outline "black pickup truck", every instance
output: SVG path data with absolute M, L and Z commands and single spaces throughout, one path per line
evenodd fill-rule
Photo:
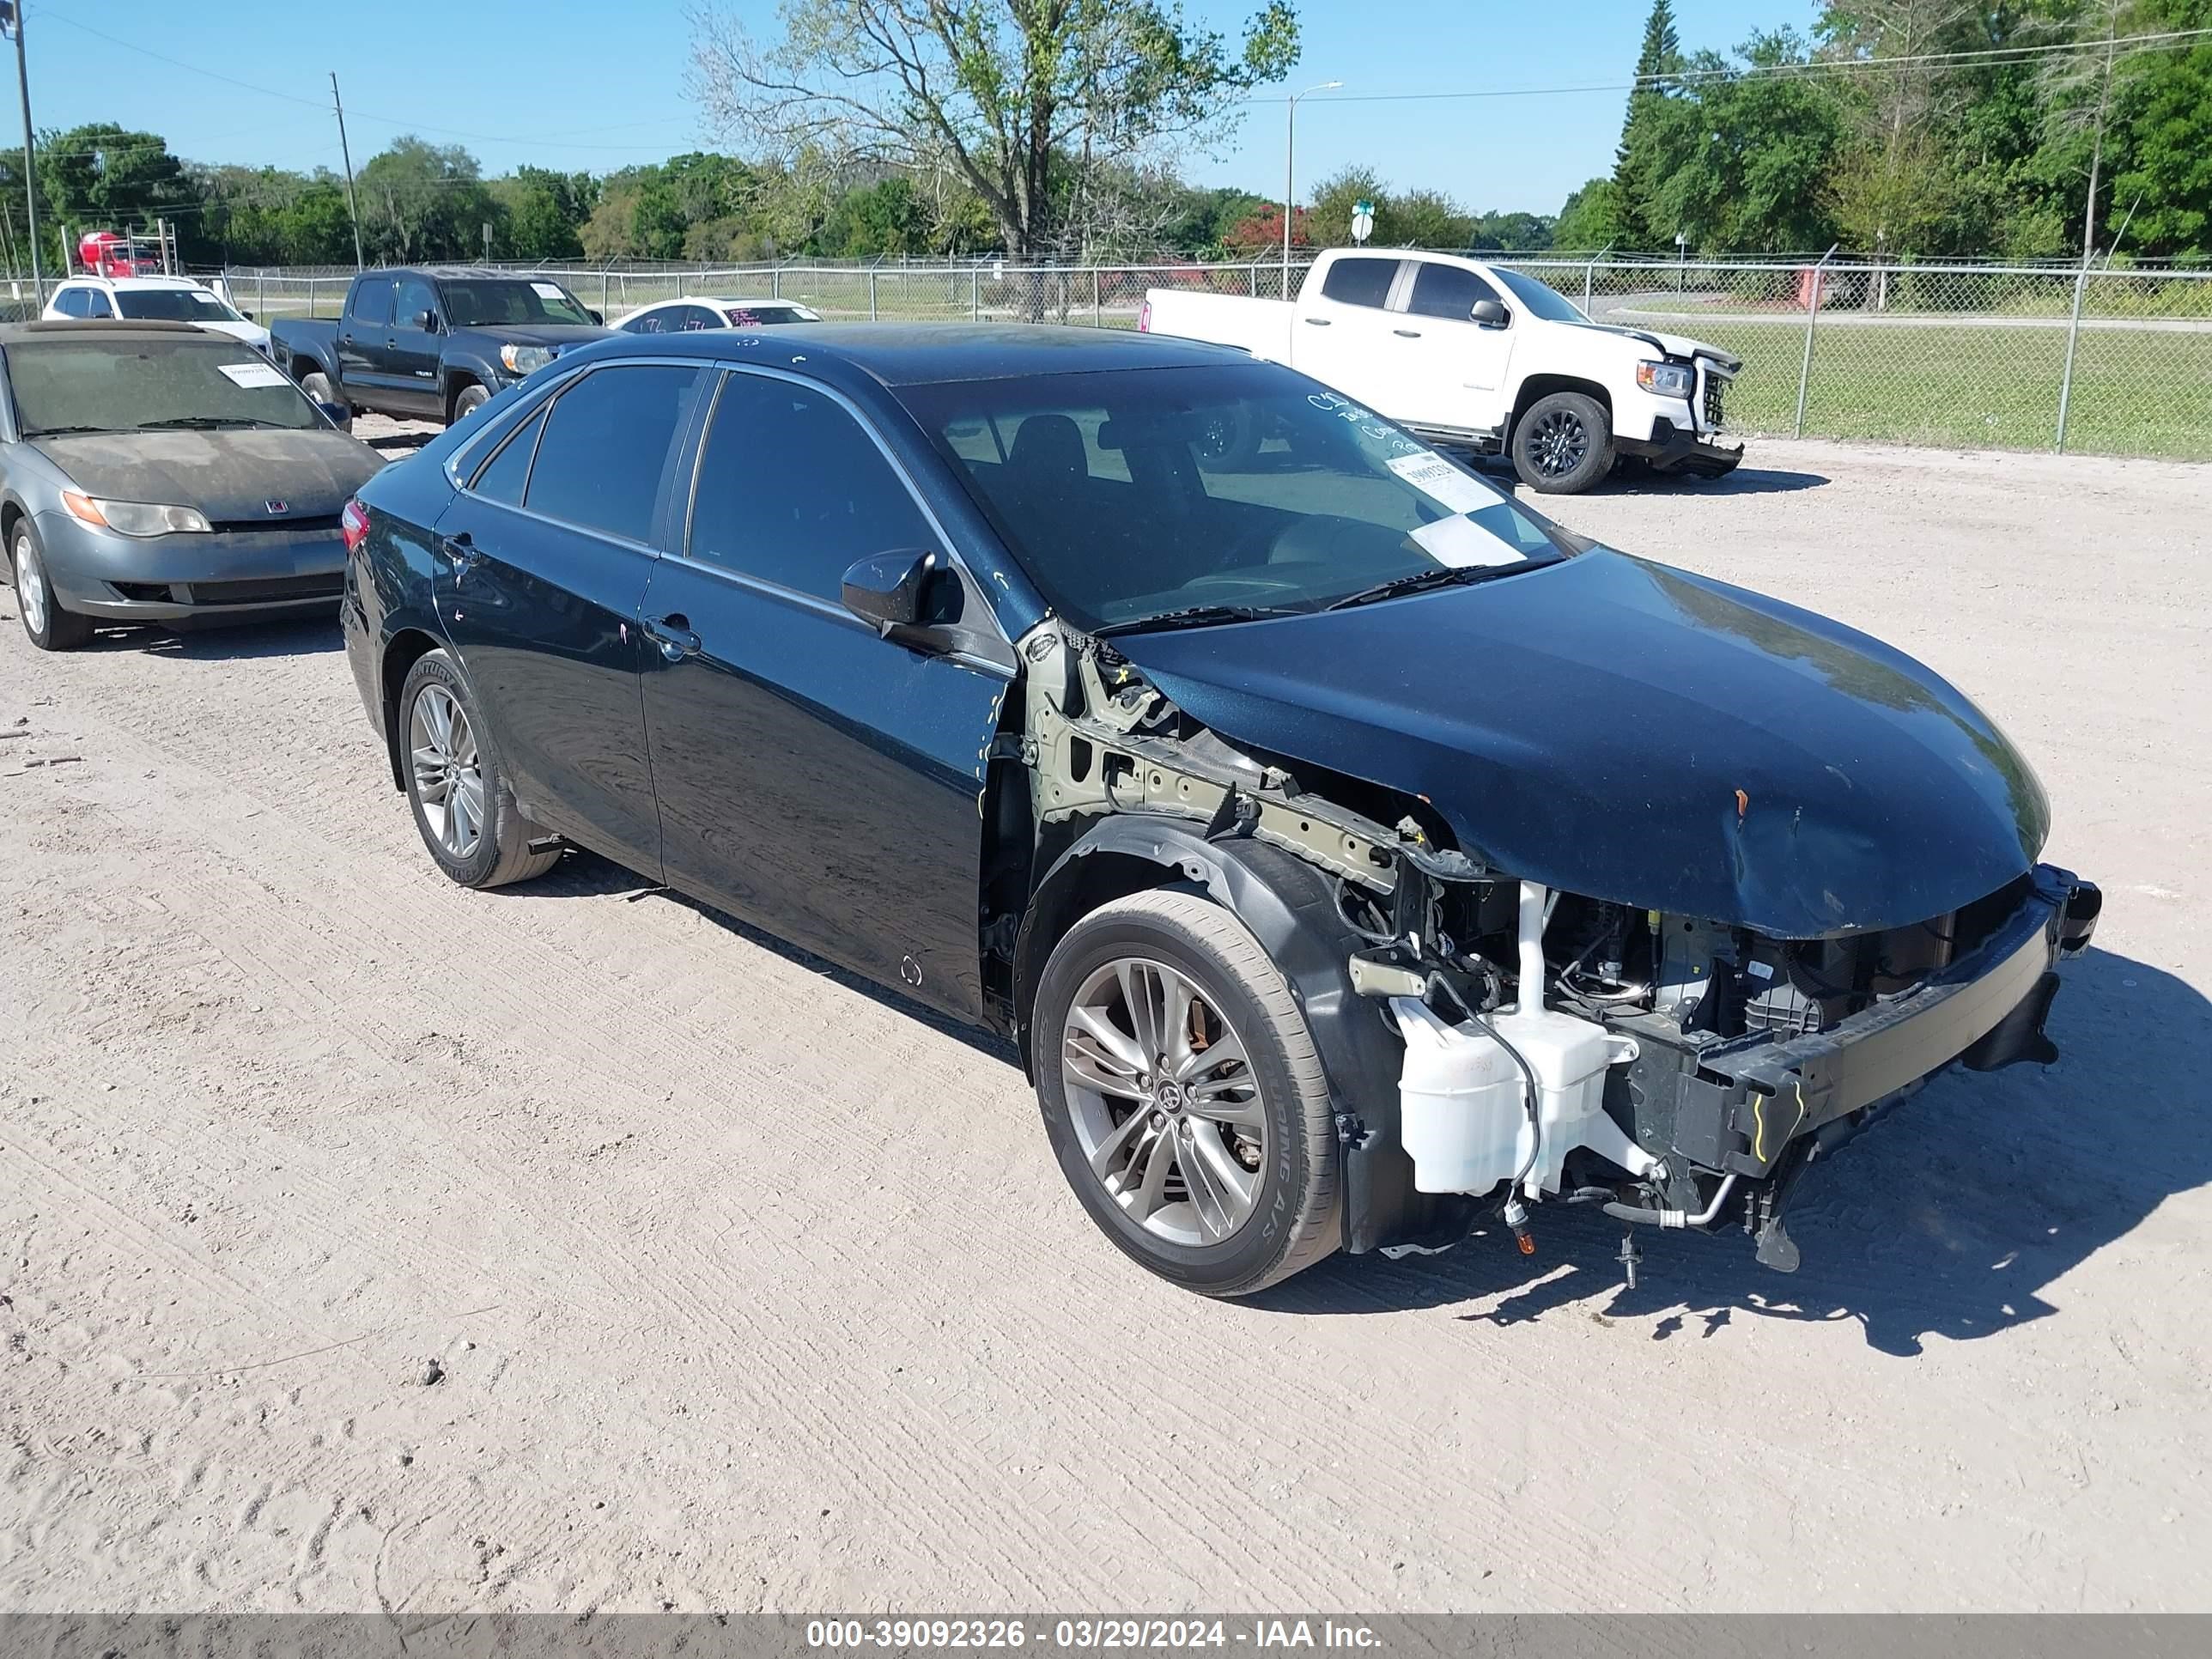
M 316 399 L 411 419 L 460 420 L 501 390 L 562 353 L 606 335 L 602 317 L 553 280 L 495 270 L 443 267 L 387 269 L 365 272 L 353 279 L 339 320 L 278 319 L 270 326 L 274 362 Z

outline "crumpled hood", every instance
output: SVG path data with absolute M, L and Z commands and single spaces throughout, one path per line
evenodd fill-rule
M 99 498 L 197 507 L 211 520 L 256 521 L 336 515 L 355 490 L 380 468 L 381 459 L 364 445 L 327 427 L 297 431 L 242 428 L 202 431 L 150 431 L 44 437 L 33 442 L 84 494 Z M 285 512 L 272 515 L 266 504 L 272 500 L 284 502 Z
M 1797 939 L 1920 922 L 1986 896 L 2032 866 L 2049 830 L 2047 799 L 2028 765 L 1969 700 L 1920 664 L 1850 629 L 1750 592 L 1602 549 L 1555 565 L 1474 586 L 1315 616 L 1116 638 L 1113 644 L 1183 710 L 1229 739 L 1431 799 L 1469 853 L 1508 875 L 1598 898 Z
M 1737 355 L 1698 339 L 1652 328 L 1638 327 L 1632 319 L 1617 322 L 1592 323 L 1588 326 L 1635 341 L 1656 341 L 1668 356 L 1686 359 L 1702 354 L 1725 365 L 1731 374 L 1740 370 L 1741 360 Z

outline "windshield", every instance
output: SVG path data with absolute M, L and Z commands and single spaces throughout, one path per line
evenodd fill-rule
M 1517 272 L 1493 267 L 1494 274 L 1520 303 L 1539 319 L 1557 322 L 1583 324 L 1590 320 L 1585 313 L 1554 289 L 1541 282 Z
M 957 469 L 1049 603 L 1079 628 L 1139 628 L 1184 612 L 1193 620 L 1319 610 L 1385 585 L 1506 574 L 1563 556 L 1571 545 L 1499 492 L 1356 404 L 1279 366 L 1253 363 L 963 381 L 906 388 L 899 394 Z
M 455 327 L 542 324 L 592 325 L 592 319 L 580 303 L 557 284 L 542 280 L 446 279 L 440 283 L 449 325 Z
M 113 432 L 161 428 L 272 427 L 306 430 L 326 425 L 321 416 L 287 377 L 250 349 L 230 339 L 180 334 L 173 337 L 89 340 L 58 337 L 17 341 L 6 349 L 6 366 L 21 428 L 26 437 L 75 431 Z
M 119 289 L 112 295 L 122 316 L 126 319 L 180 321 L 201 323 L 236 322 L 245 319 L 210 290 L 196 289 Z

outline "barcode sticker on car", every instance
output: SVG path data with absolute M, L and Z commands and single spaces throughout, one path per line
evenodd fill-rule
M 1467 513 L 1495 504 L 1499 498 L 1446 459 L 1432 453 L 1424 452 L 1393 459 L 1385 463 L 1395 474 L 1455 513 Z
M 220 372 L 242 388 L 257 388 L 284 386 L 288 383 L 285 376 L 271 365 L 259 362 L 217 364 Z
M 556 284 L 542 282 L 533 282 L 531 285 L 534 292 L 541 297 L 550 300 L 559 300 L 564 298 L 563 291 Z

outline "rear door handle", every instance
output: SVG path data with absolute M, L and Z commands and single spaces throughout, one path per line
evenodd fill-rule
M 1400 337 L 1413 338 L 1421 338 L 1421 331 L 1401 328 L 1394 330 L 1393 334 Z
M 1308 316 L 1301 319 L 1309 325 L 1322 326 L 1329 326 L 1332 319 L 1318 317 Z
M 689 657 L 699 654 L 702 648 L 702 642 L 697 634 L 690 629 L 687 617 L 681 613 L 672 613 L 644 623 L 643 631 L 658 647 L 665 659 L 672 663 L 678 663 Z
M 457 574 L 465 574 L 481 563 L 483 555 L 473 544 L 468 532 L 463 532 L 453 537 L 442 538 L 439 544 L 440 550 L 453 564 Z

